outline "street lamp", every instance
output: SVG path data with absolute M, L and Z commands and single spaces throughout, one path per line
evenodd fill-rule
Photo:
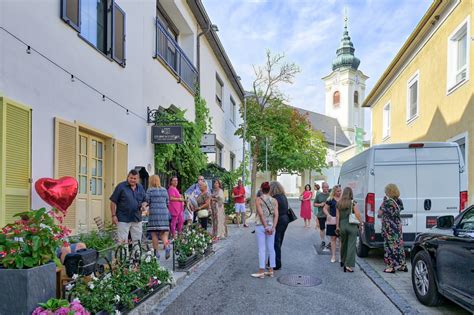
M 217 26 L 217 25 L 209 23 L 207 29 L 198 34 L 197 39 L 197 64 L 198 78 L 199 92 L 200 90 L 200 37 L 210 32 L 211 30 L 215 32 L 218 32 L 219 30 Z

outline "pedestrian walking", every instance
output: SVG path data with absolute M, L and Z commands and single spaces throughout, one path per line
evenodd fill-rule
M 395 273 L 396 267 L 398 271 L 408 272 L 404 248 L 402 228 L 400 213 L 403 209 L 403 203 L 400 197 L 400 193 L 398 187 L 394 184 L 388 184 L 385 188 L 385 196 L 378 213 L 382 218 L 382 234 L 384 241 L 384 262 L 386 266 L 385 273 Z
M 336 227 L 337 222 L 336 218 L 337 212 L 336 203 L 340 200 L 341 194 L 341 188 L 339 185 L 335 185 L 332 189 L 324 207 L 323 210 L 326 216 L 326 235 L 330 237 L 331 261 L 332 263 L 336 262 L 336 244 L 337 240 Z
M 226 237 L 226 228 L 224 204 L 224 193 L 222 187 L 222 182 L 218 179 L 214 180 L 213 189 L 211 197 L 212 220 L 213 234 L 215 239 L 221 239 Z
M 311 200 L 313 196 L 310 184 L 306 184 L 304 190 L 300 195 L 301 203 L 300 217 L 304 219 L 304 228 L 308 228 L 310 227 L 311 219 Z
M 139 174 L 134 168 L 128 172 L 127 180 L 118 184 L 114 190 L 110 198 L 110 206 L 112 218 L 112 223 L 117 226 L 117 235 L 119 242 L 124 243 L 128 242 L 129 232 L 133 242 L 141 241 L 142 235 L 142 207 L 145 202 L 146 193 L 142 185 L 138 183 L 139 179 Z
M 350 187 L 346 187 L 343 191 L 341 198 L 337 203 L 337 211 L 336 215 L 337 219 L 336 232 L 340 234 L 341 246 L 341 264 L 344 268 L 344 272 L 353 272 L 353 268 L 355 267 L 356 243 L 357 236 L 360 222 L 362 222 L 359 210 L 357 204 L 353 199 L 353 192 Z M 350 223 L 349 217 L 353 212 L 359 223 Z
M 160 259 L 159 250 L 159 238 L 163 243 L 163 247 L 165 251 L 165 258 L 169 259 L 171 251 L 168 237 L 170 226 L 170 222 L 171 216 L 168 208 L 169 202 L 169 198 L 167 190 L 161 186 L 160 178 L 156 175 L 152 175 L 149 179 L 149 188 L 146 193 L 146 202 L 149 207 L 149 218 L 147 227 L 147 231 L 151 233 L 154 252 L 156 258 Z
M 234 199 L 235 209 L 237 220 L 238 227 L 240 227 L 239 218 L 239 214 L 241 217 L 241 221 L 244 227 L 249 227 L 246 223 L 246 216 L 245 218 L 246 213 L 245 200 L 246 193 L 245 188 L 242 183 L 242 179 L 241 181 L 239 178 L 237 186 L 233 188 L 232 195 Z
M 170 181 L 170 184 L 168 189 L 169 203 L 169 210 L 171 217 L 170 227 L 171 237 L 176 239 L 176 232 L 181 233 L 183 228 L 184 222 L 184 203 L 185 199 L 183 197 L 180 193 L 177 187 L 178 185 L 178 178 L 175 176 L 173 176 Z
M 276 200 L 270 196 L 269 197 L 270 186 L 268 182 L 264 182 L 261 186 L 262 194 L 256 201 L 257 214 L 256 217 L 256 232 L 258 248 L 259 268 L 258 272 L 251 274 L 252 277 L 259 278 L 264 278 L 265 275 L 273 277 L 276 264 L 275 250 L 274 246 L 275 236 L 275 231 L 278 221 L 279 214 L 278 213 L 278 204 Z M 265 272 L 265 263 L 269 256 L 269 268 L 267 272 Z
M 278 224 L 276 225 L 275 240 L 274 239 L 275 258 L 276 262 L 274 270 L 278 270 L 282 268 L 281 248 L 285 234 L 287 228 L 289 223 L 288 210 L 288 201 L 283 187 L 280 182 L 276 181 L 272 181 L 270 184 L 270 188 L 269 195 L 274 198 L 277 202 L 278 208 Z
M 322 190 L 320 193 L 319 190 L 316 194 L 313 205 L 315 210 L 316 224 L 316 229 L 320 229 L 319 230 L 321 241 L 321 250 L 326 246 L 325 238 L 326 220 L 326 215 L 323 210 L 325 204 L 329 196 L 329 186 L 327 182 L 323 182 L 321 186 L 322 186 Z
M 195 212 L 197 216 L 199 223 L 203 229 L 207 230 L 209 214 L 211 200 L 211 196 L 209 192 L 208 191 L 208 186 L 207 182 L 203 180 L 199 184 L 200 191 L 200 195 L 196 198 L 197 206 L 196 208 L 195 206 Z

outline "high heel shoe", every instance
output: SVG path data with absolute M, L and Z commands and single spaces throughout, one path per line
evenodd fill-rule
M 348 272 L 351 273 L 355 271 L 353 270 L 352 269 L 348 267 L 344 267 L 344 272 Z

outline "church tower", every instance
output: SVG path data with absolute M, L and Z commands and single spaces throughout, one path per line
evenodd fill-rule
M 354 54 L 355 49 L 350 37 L 348 29 L 348 19 L 346 15 L 344 22 L 344 29 L 339 48 L 337 49 L 336 54 L 337 55 L 332 64 L 332 73 L 323 78 L 326 96 L 325 101 L 325 115 L 336 118 L 341 126 L 345 134 L 352 144 L 355 142 L 355 128 L 364 128 L 364 110 L 361 106 L 364 100 L 366 87 L 365 83 L 368 78 L 362 71 L 358 70 L 360 60 Z

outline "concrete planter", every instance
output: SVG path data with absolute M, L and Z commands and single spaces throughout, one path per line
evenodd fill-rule
M 38 303 L 46 302 L 47 300 L 56 296 L 56 266 L 53 262 L 48 264 L 28 269 L 0 269 L 0 302 L 0 314 L 8 314 L 29 315 L 38 305 Z

